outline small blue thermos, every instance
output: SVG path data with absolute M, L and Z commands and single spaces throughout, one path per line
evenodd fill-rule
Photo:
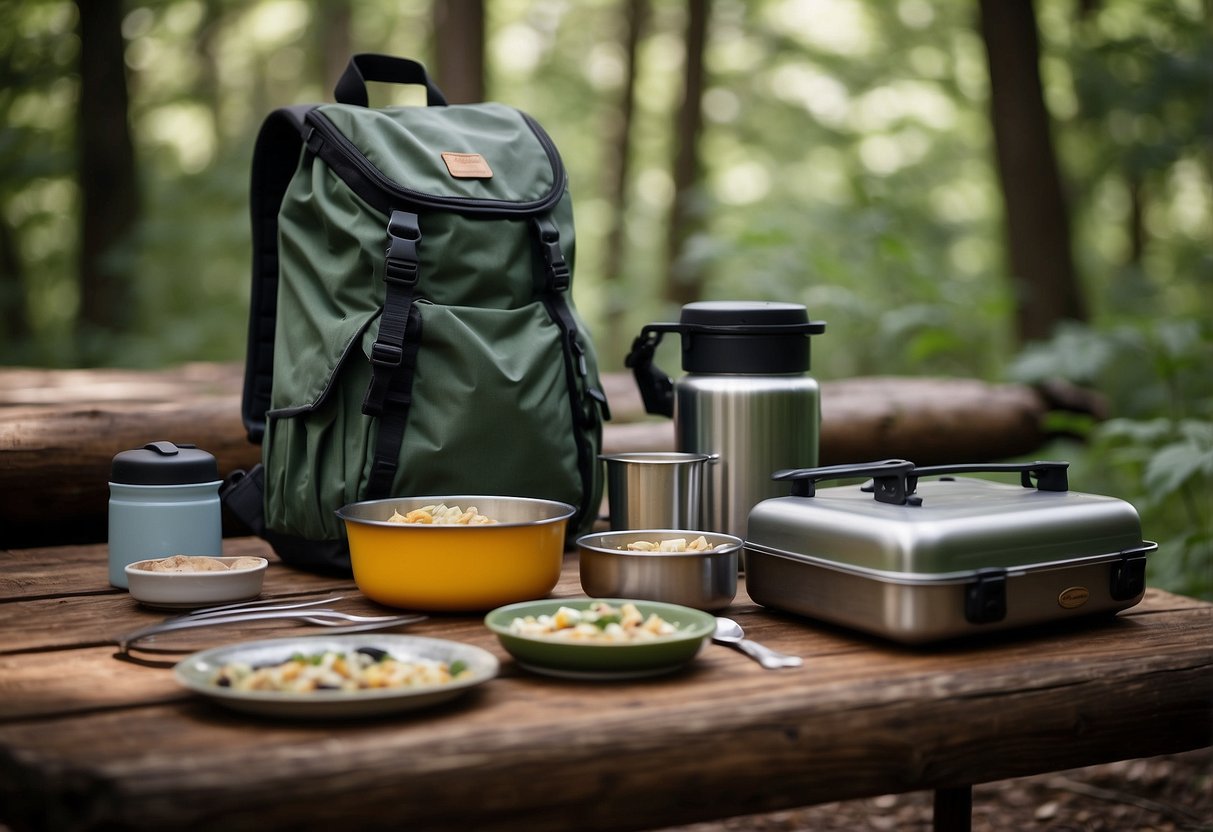
M 215 457 L 193 445 L 156 441 L 137 449 L 120 452 L 113 458 L 108 512 L 109 582 L 115 587 L 128 588 L 125 566 L 140 560 L 177 555 L 218 556 L 222 554 L 222 519 L 218 490 L 221 482 Z

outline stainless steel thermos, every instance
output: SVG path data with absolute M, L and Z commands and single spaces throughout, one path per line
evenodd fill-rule
M 171 556 L 177 554 L 215 556 L 222 555 L 222 517 L 218 490 L 221 483 L 216 460 L 211 454 L 192 445 L 158 441 L 139 448 L 118 453 L 112 461 L 108 515 L 108 566 L 111 585 L 124 588 L 129 585 L 124 567 L 139 560 Z
M 771 480 L 776 470 L 817 466 L 820 428 L 820 396 L 818 383 L 810 374 L 810 336 L 825 332 L 825 323 L 809 320 L 805 306 L 788 303 L 732 301 L 708 301 L 684 305 L 678 323 L 655 323 L 644 326 L 625 362 L 633 371 L 647 412 L 674 417 L 677 451 L 711 455 L 703 486 L 703 528 L 744 538 L 750 509 L 763 499 L 787 495 L 788 485 Z M 653 364 L 655 350 L 667 331 L 680 334 L 683 376 L 675 381 Z

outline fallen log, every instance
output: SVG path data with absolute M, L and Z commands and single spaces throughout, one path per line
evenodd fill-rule
M 0 369 L 0 548 L 105 540 L 110 464 L 115 453 L 159 439 L 193 443 L 215 455 L 222 475 L 257 464 L 261 448 L 248 443 L 240 416 L 242 366 L 233 364 L 193 364 L 159 371 Z M 822 382 L 821 465 L 899 457 L 923 464 L 990 461 L 1031 454 L 1050 439 L 1044 416 L 1054 409 L 1080 410 L 1101 417 L 1100 399 L 1086 391 L 1065 390 L 1063 396 L 1027 386 L 948 378 L 871 377 Z M 646 416 L 629 373 L 611 373 L 602 378 L 615 417 L 604 432 L 604 451 L 674 449 L 673 422 Z

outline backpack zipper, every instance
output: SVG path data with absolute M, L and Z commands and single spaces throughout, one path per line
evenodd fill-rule
M 549 160 L 555 181 L 549 193 L 540 199 L 527 202 L 514 202 L 466 197 L 437 196 L 404 187 L 388 177 L 368 160 L 357 146 L 318 110 L 311 110 L 306 117 L 304 142 L 308 149 L 324 161 L 357 193 L 382 210 L 403 205 L 413 207 L 454 211 L 467 214 L 502 215 L 530 215 L 547 211 L 558 203 L 567 187 L 567 177 L 561 160 L 551 139 L 529 115 L 518 112 L 539 142 Z M 384 195 L 389 199 L 373 198 L 371 190 Z M 359 187 L 364 183 L 370 187 Z

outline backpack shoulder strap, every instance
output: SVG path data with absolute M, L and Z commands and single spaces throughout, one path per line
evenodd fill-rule
M 242 402 L 242 420 L 250 441 L 260 445 L 265 430 L 266 412 L 269 408 L 272 379 L 279 263 L 277 246 L 279 209 L 284 195 L 298 165 L 305 131 L 304 118 L 315 105 L 298 105 L 275 110 L 264 120 L 255 143 L 251 170 L 250 213 L 252 236 L 252 274 L 248 338 Z

